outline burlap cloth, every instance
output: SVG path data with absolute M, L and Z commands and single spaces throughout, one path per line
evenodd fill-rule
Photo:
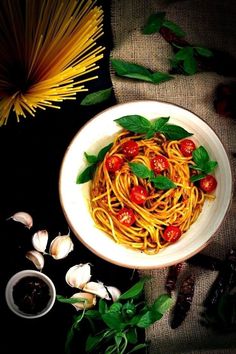
M 167 17 L 181 26 L 187 34 L 186 39 L 191 43 L 225 50 L 236 56 L 235 30 L 236 8 L 235 0 L 192 0 L 178 1 L 168 5 L 165 1 L 151 0 L 112 0 L 111 17 L 114 42 L 114 48 L 111 54 L 113 58 L 126 60 L 143 65 L 155 71 L 167 71 L 169 67 L 168 59 L 171 55 L 170 45 L 158 34 L 144 36 L 140 30 L 151 13 L 161 11 L 167 11 Z M 236 159 L 232 157 L 232 152 L 236 152 L 236 129 L 234 120 L 218 116 L 214 111 L 213 104 L 213 96 L 216 85 L 221 82 L 228 82 L 231 78 L 225 78 L 214 73 L 202 73 L 188 77 L 184 76 L 177 76 L 174 80 L 158 85 L 122 78 L 116 77 L 111 69 L 111 76 L 116 98 L 119 103 L 142 99 L 152 99 L 174 103 L 189 109 L 204 119 L 217 133 L 225 146 L 230 158 L 233 174 L 235 179 Z M 166 314 L 162 319 L 146 330 L 146 338 L 150 343 L 149 353 L 153 354 L 214 353 L 236 353 L 236 333 L 228 335 L 219 335 L 201 326 L 199 322 L 202 302 L 217 273 L 213 271 L 206 271 L 193 266 L 190 270 L 188 265 L 186 271 L 194 272 L 196 277 L 196 283 L 193 303 L 186 319 L 179 328 L 172 330 L 169 324 L 170 313 Z M 233 202 L 225 220 L 214 240 L 203 252 L 223 259 L 230 248 L 236 246 L 236 201 L 234 196 Z M 151 280 L 145 290 L 146 301 L 153 301 L 159 294 L 163 292 L 167 269 L 162 270 L 140 271 L 140 275 L 151 275 Z

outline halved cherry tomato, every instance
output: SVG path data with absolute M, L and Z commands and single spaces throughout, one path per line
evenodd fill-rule
M 199 183 L 200 187 L 204 192 L 209 193 L 210 193 L 216 189 L 217 185 L 217 181 L 214 176 L 210 175 L 207 175 L 207 176 L 200 180 Z
M 135 217 L 134 213 L 132 209 L 129 209 L 125 207 L 118 212 L 117 217 L 118 221 L 122 224 L 128 227 L 132 225 L 135 221 Z
M 135 186 L 131 189 L 130 194 L 130 199 L 133 203 L 138 204 L 142 204 L 146 201 L 148 194 L 147 190 L 142 186 Z
M 165 170 L 169 168 L 169 164 L 167 158 L 161 155 L 157 155 L 153 157 L 150 162 L 151 168 L 155 173 L 160 173 Z
M 196 146 L 194 142 L 190 139 L 183 139 L 180 143 L 180 150 L 182 153 L 184 157 L 188 157 L 192 156 L 193 151 L 196 149 Z
M 136 156 L 138 155 L 139 151 L 139 147 L 137 142 L 133 140 L 127 140 L 122 146 L 122 151 L 125 156 L 129 159 L 131 159 Z
M 164 231 L 163 236 L 163 238 L 168 242 L 175 242 L 181 237 L 182 233 L 181 229 L 179 227 L 172 225 L 169 226 L 168 225 Z
M 120 157 L 116 155 L 113 155 L 106 158 L 105 165 L 108 171 L 111 172 L 115 172 L 119 170 L 123 164 L 123 159 Z

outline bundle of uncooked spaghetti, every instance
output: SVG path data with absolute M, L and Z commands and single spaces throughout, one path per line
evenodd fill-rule
M 102 58 L 103 47 L 99 46 L 96 41 L 103 34 L 103 12 L 101 7 L 95 5 L 95 0 L 69 0 L 65 1 L 57 0 L 0 0 L 0 125 L 6 124 L 11 111 L 14 111 L 18 121 L 29 113 L 34 116 L 37 108 L 46 109 L 47 107 L 60 108 L 58 102 L 68 99 L 76 99 L 76 93 L 87 90 L 83 84 L 86 81 L 96 78 L 96 76 L 86 75 L 99 67 L 95 63 Z M 80 75 L 85 75 L 82 79 Z

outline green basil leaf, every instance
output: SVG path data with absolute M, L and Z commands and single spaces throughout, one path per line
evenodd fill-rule
M 87 182 L 93 178 L 93 175 L 95 171 L 96 167 L 96 165 L 94 164 L 89 166 L 80 174 L 79 175 L 76 180 L 76 184 L 82 184 Z
M 112 331 L 110 330 L 106 330 L 104 331 L 94 336 L 93 336 L 89 334 L 86 341 L 85 346 L 85 348 L 86 352 L 90 352 L 94 350 L 102 341 L 105 338 L 109 337 L 111 335 Z
M 194 183 L 195 182 L 207 176 L 206 175 L 205 173 L 201 173 L 201 174 L 194 175 L 190 177 L 190 181 Z
M 211 57 L 213 56 L 213 52 L 207 48 L 201 47 L 194 47 L 194 48 L 197 52 L 200 55 L 206 57 Z
M 147 312 L 143 314 L 137 323 L 137 327 L 143 328 L 147 328 L 155 322 L 153 319 L 152 313 L 149 309 Z
M 88 163 L 93 164 L 97 163 L 98 161 L 97 156 L 93 155 L 90 155 L 85 152 L 84 153 L 85 157 Z
M 122 308 L 122 304 L 118 302 L 115 302 L 110 306 L 109 311 L 112 312 L 120 312 Z
M 193 151 L 192 156 L 193 160 L 197 166 L 201 167 L 205 165 L 209 160 L 209 155 L 207 151 L 203 146 L 199 146 L 198 148 Z
M 155 134 L 155 130 L 152 128 L 150 128 L 147 132 L 145 136 L 147 138 L 145 139 L 149 139 L 152 138 Z
M 148 69 L 143 66 L 133 63 L 117 59 L 111 59 L 111 64 L 117 75 L 122 76 L 133 79 L 135 79 L 148 82 L 155 84 L 159 84 L 159 83 L 167 81 L 173 78 L 172 76 L 167 73 L 165 73 L 157 72 L 153 73 Z
M 121 330 L 124 326 L 122 322 L 122 317 L 120 313 L 116 312 L 107 312 L 104 314 L 102 314 L 102 319 L 109 328 L 117 330 Z
M 151 14 L 149 17 L 146 24 L 145 25 L 142 32 L 144 34 L 148 34 L 146 35 L 152 34 L 158 32 L 159 32 L 160 28 L 162 27 L 163 21 L 165 17 L 166 13 L 164 12 L 157 12 L 159 13 Z
M 197 71 L 197 62 L 195 58 L 194 59 L 193 48 L 189 48 L 189 55 L 187 56 L 186 57 L 183 64 L 184 71 L 188 74 L 191 75 L 195 74 Z
M 113 143 L 111 143 L 101 149 L 98 154 L 97 157 L 97 162 L 103 161 L 104 158 L 106 154 L 111 148 L 113 145 Z
M 85 97 L 81 102 L 80 105 L 84 106 L 88 106 L 100 103 L 107 100 L 111 97 L 112 91 L 112 87 L 105 89 L 94 92 L 87 95 Z
M 174 34 L 177 34 L 175 35 L 179 37 L 183 37 L 187 34 L 182 30 L 182 28 L 175 23 L 171 21 L 165 19 L 163 22 L 162 26 L 167 28 L 171 30 Z
M 136 352 L 140 350 L 148 347 L 148 344 L 144 343 L 139 343 L 141 344 L 138 344 L 130 350 L 127 354 L 130 354 Z
M 99 309 L 100 314 L 103 314 L 107 312 L 108 308 L 106 301 L 102 299 L 100 299 L 99 302 L 98 307 L 98 311 Z
M 174 60 L 176 63 L 180 61 L 184 61 L 189 54 L 189 49 L 187 48 L 190 48 L 191 51 L 191 47 L 183 47 L 185 48 L 182 48 L 175 54 L 173 59 L 171 60 Z
M 176 186 L 170 179 L 164 176 L 160 175 L 157 176 L 151 179 L 151 182 L 153 182 L 156 189 L 157 188 L 163 190 L 167 190 L 173 188 L 177 187 Z
M 162 117 L 158 118 L 153 121 L 152 120 L 152 124 L 154 128 L 155 132 L 159 132 L 164 125 L 166 125 L 170 118 L 171 117 Z
M 132 298 L 140 295 L 143 290 L 145 282 L 150 278 L 148 277 L 144 277 L 141 279 L 128 290 L 124 293 L 120 295 L 119 300 L 124 300 Z
M 217 161 L 215 161 L 211 160 L 211 161 L 206 162 L 203 168 L 203 171 L 207 174 L 211 172 L 216 168 L 218 164 Z
M 131 131 L 135 133 L 139 133 L 144 134 L 151 128 L 151 124 L 149 120 L 139 115 L 128 115 L 114 120 L 118 123 L 118 124 L 127 130 Z
M 128 342 L 132 344 L 136 344 L 138 341 L 138 336 L 137 331 L 135 327 L 132 327 L 128 328 L 128 329 L 126 334 Z
M 61 295 L 57 295 L 57 299 L 59 302 L 71 304 L 78 303 L 84 303 L 88 301 L 86 299 L 81 297 L 75 298 L 66 298 Z
M 148 169 L 144 164 L 140 163 L 132 163 L 132 161 L 129 165 L 131 169 L 131 170 L 137 177 L 142 178 L 150 178 L 151 176 L 151 170 Z
M 99 311 L 97 310 L 86 310 L 85 315 L 85 317 L 92 319 L 97 319 L 95 320 L 101 319 L 101 315 Z
M 151 308 L 151 311 L 156 312 L 163 315 L 170 307 L 172 305 L 173 301 L 169 295 L 167 294 L 161 294 L 154 302 Z
M 170 124 L 165 124 L 160 130 L 160 132 L 164 134 L 168 139 L 173 140 L 177 140 L 185 138 L 190 136 L 194 134 L 188 132 L 183 128 L 179 126 Z
M 174 77 L 167 73 L 161 72 L 156 72 L 151 74 L 152 82 L 155 84 L 157 84 L 168 81 L 174 78 Z

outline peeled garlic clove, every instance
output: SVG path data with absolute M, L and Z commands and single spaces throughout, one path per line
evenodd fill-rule
M 52 241 L 50 245 L 49 252 L 50 255 L 56 260 L 64 258 L 74 249 L 74 245 L 71 239 L 69 234 L 67 235 L 59 235 L 55 238 Z
M 83 289 L 86 283 L 90 280 L 91 276 L 91 266 L 88 262 L 87 264 L 81 264 L 73 266 L 67 271 L 65 278 L 66 281 L 69 286 L 81 289 Z
M 30 250 L 32 251 L 28 251 L 25 256 L 26 256 L 26 258 L 33 262 L 35 266 L 38 270 L 42 271 L 42 270 L 44 266 L 44 258 L 42 254 L 35 250 Z
M 78 292 L 80 293 L 76 293 L 71 296 L 72 300 L 74 298 L 76 298 L 83 300 L 80 302 L 78 299 L 78 303 L 73 303 L 72 305 L 76 308 L 77 312 L 78 310 L 89 309 L 95 306 L 96 304 L 96 296 L 92 294 L 83 292 Z M 83 301 L 84 300 L 86 301 Z
M 46 249 L 48 240 L 48 234 L 47 230 L 39 230 L 33 235 L 32 240 L 33 247 L 38 251 L 44 253 Z
M 25 212 L 18 212 L 16 213 L 9 218 L 9 219 L 13 219 L 14 221 L 19 222 L 23 224 L 29 229 L 33 226 L 33 220 L 30 214 L 29 214 Z
M 121 294 L 121 291 L 117 288 L 112 286 L 108 286 L 106 287 L 108 291 L 111 296 L 113 302 L 117 301 Z
M 86 291 L 90 293 L 94 294 L 103 299 L 110 300 L 112 300 L 111 299 L 103 283 L 101 282 L 89 282 L 84 286 L 83 291 Z

